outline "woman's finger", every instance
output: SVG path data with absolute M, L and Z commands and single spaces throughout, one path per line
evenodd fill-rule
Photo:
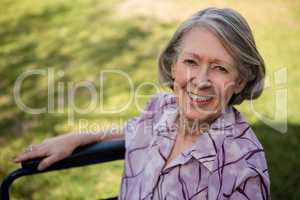
M 17 162 L 21 162 L 27 160 L 41 157 L 46 156 L 46 153 L 44 151 L 38 150 L 34 150 L 36 151 L 26 152 L 18 156 L 17 157 L 14 161 Z
M 38 169 L 38 170 L 42 170 L 48 167 L 59 160 L 59 158 L 57 156 L 53 155 L 51 156 L 46 158 L 42 160 L 43 161 L 39 164 Z
M 40 148 L 44 146 L 41 144 L 31 144 L 29 145 L 28 145 L 22 153 L 16 156 L 16 159 L 15 157 L 14 162 L 19 162 L 23 161 L 27 159 L 32 159 L 32 156 L 36 157 L 37 156 L 41 157 L 46 155 L 46 151 L 47 152 L 44 148 Z M 27 157 L 29 156 L 30 158 Z

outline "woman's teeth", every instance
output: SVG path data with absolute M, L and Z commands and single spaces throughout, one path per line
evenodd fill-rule
M 189 92 L 188 93 L 189 97 L 193 100 L 198 101 L 207 101 L 213 98 L 212 96 L 203 95 L 199 95 Z

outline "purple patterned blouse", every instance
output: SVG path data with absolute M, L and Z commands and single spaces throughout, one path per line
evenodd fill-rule
M 164 200 L 200 200 L 204 199 L 213 200 L 227 199 L 242 200 L 250 200 L 270 199 L 270 185 L 264 151 L 260 143 L 251 128 L 238 111 L 231 107 L 227 108 L 225 112 L 210 126 L 209 130 L 199 136 L 197 140 L 191 148 L 183 152 L 166 166 L 165 165 L 167 159 L 175 142 L 176 134 L 175 120 L 178 112 L 176 102 L 176 97 L 172 94 L 158 94 L 151 98 L 142 114 L 139 117 L 129 120 L 124 129 L 125 133 L 126 152 L 125 159 L 125 168 L 123 174 L 119 199 L 122 200 L 159 199 Z

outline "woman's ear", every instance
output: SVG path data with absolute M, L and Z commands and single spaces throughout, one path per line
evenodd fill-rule
M 242 91 L 246 85 L 246 81 L 244 79 L 240 78 L 239 78 L 236 83 L 236 88 L 235 86 L 234 93 L 236 94 L 240 93 Z

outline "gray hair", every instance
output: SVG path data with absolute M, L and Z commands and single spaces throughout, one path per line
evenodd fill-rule
M 172 90 L 174 81 L 171 75 L 171 70 L 172 66 L 177 60 L 179 54 L 178 50 L 184 34 L 196 26 L 204 26 L 213 32 L 219 39 L 225 48 L 232 57 L 236 68 L 237 68 L 240 78 L 246 81 L 246 84 L 242 91 L 238 94 L 234 94 L 228 103 L 232 105 L 239 104 L 246 99 L 255 99 L 259 97 L 263 91 L 265 71 L 265 66 L 264 61 L 257 49 L 251 29 L 243 16 L 233 9 L 227 8 L 222 9 L 214 8 L 207 8 L 196 13 L 190 17 L 180 25 L 160 55 L 158 62 L 158 69 L 159 81 L 164 85 L 168 85 Z

